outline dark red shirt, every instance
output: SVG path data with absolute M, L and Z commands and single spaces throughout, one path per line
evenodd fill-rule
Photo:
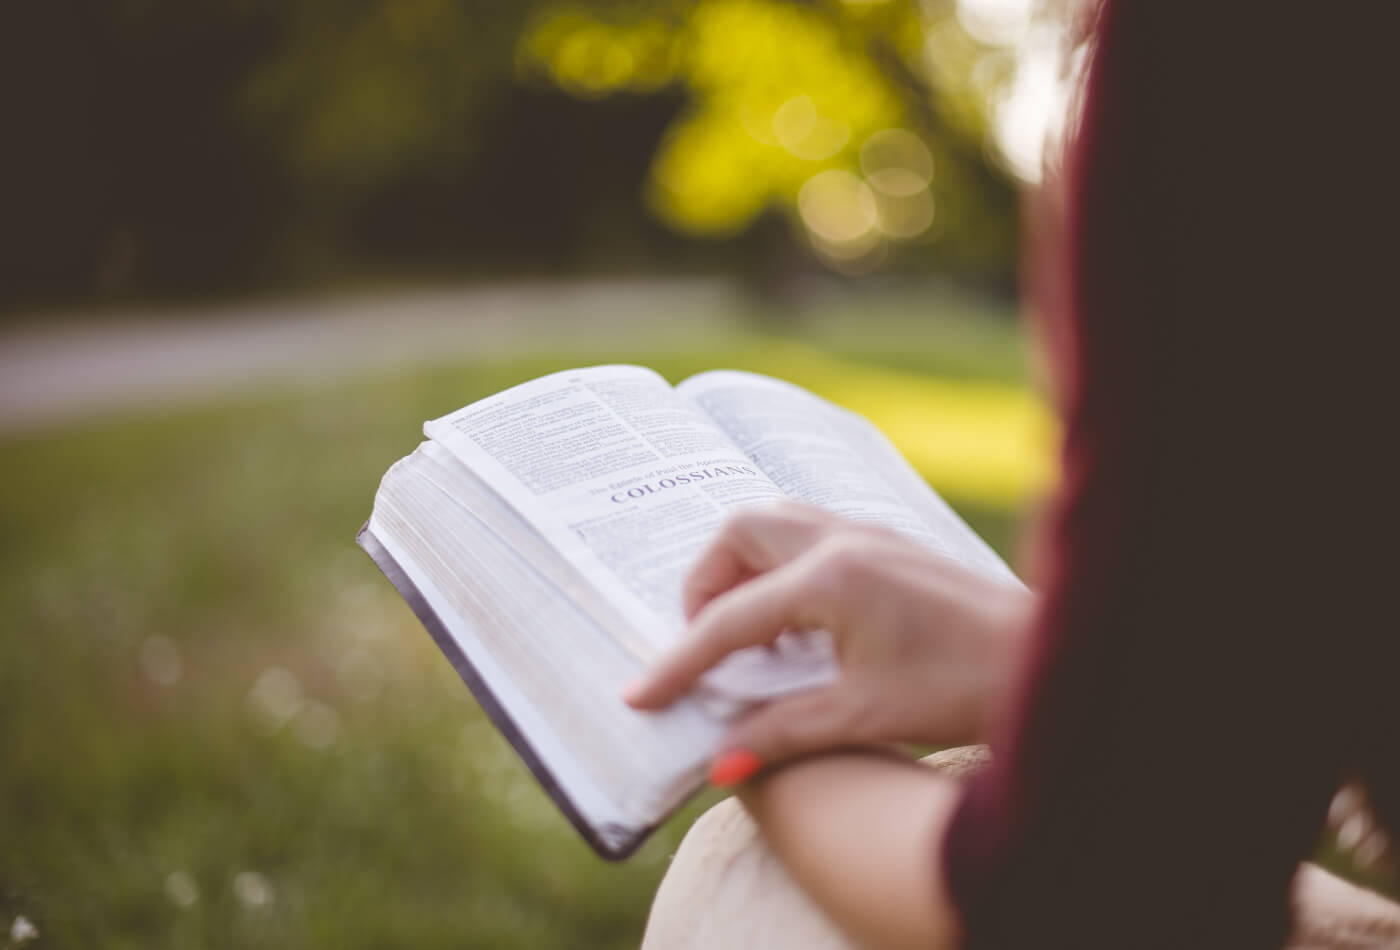
M 1287 939 L 1289 879 L 1318 843 L 1330 797 L 1348 776 L 1364 779 L 1378 813 L 1400 840 L 1400 409 L 1400 259 L 1394 177 L 1400 169 L 1388 129 L 1396 110 L 1390 5 L 1108 1 L 1101 16 L 1080 133 L 1068 168 L 1068 216 L 1057 246 L 1069 284 L 1051 338 L 1070 341 L 1054 355 L 1066 377 L 1064 477 L 1048 532 L 1043 604 L 1019 699 L 994 744 L 995 763 L 969 785 L 943 846 L 947 878 L 972 948 L 1277 948 Z

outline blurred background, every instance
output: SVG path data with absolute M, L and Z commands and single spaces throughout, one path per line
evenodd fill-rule
M 396 595 L 352 542 L 385 468 L 416 445 L 422 421 L 549 370 L 597 362 L 643 362 L 673 379 L 723 365 L 788 377 L 867 415 L 1013 564 L 1018 522 L 1051 482 L 1055 427 L 1030 378 L 1017 289 L 1018 192 L 1035 186 L 1065 103 L 1064 5 L 1037 0 L 689 0 L 483 3 L 442 0 L 54 0 L 8 12 L 0 54 L 0 486 L 0 946 L 628 947 L 637 945 L 651 894 L 683 831 L 713 795 L 689 807 L 624 866 L 600 863 L 548 803 Z M 1328 848 L 1328 860 L 1365 879 L 1366 871 Z
M 1003 102 L 1019 77 L 1015 51 L 1030 31 L 1031 0 L 782 3 L 763 0 L 480 4 L 440 0 L 243 2 L 147 0 L 92 5 L 69 0 L 17 14 L 6 41 L 6 304 L 111 303 L 352 283 L 690 273 L 734 275 L 761 288 L 779 288 L 813 272 L 952 274 L 1004 292 L 1015 283 L 1015 201 L 1008 168 L 1035 168 L 1034 145 Z

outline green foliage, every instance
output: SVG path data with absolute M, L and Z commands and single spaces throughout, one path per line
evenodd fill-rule
M 520 72 L 526 75 L 539 68 L 546 71 L 550 79 L 572 95 L 586 99 L 600 98 L 620 92 L 653 93 L 678 79 L 682 71 L 682 23 L 677 16 L 659 16 L 655 10 L 634 12 L 635 18 L 623 23 L 600 20 L 587 6 L 562 4 L 546 9 L 518 40 L 516 57 Z
M 844 270 L 867 270 L 883 261 L 891 244 L 944 244 L 988 259 L 1009 257 L 1009 230 L 989 244 L 977 231 L 990 216 L 1009 220 L 1006 184 L 988 175 L 982 145 L 986 132 L 987 91 L 969 81 L 981 49 L 951 20 L 948 10 L 934 7 L 930 23 L 911 2 L 794 4 L 772 0 L 696 0 L 690 3 L 644 7 L 611 5 L 599 10 L 569 2 L 546 8 L 525 31 L 518 49 L 522 67 L 585 99 L 652 92 L 670 80 L 684 87 L 690 104 L 670 128 L 653 161 L 647 186 L 650 205 L 667 224 L 687 234 L 720 238 L 741 232 L 769 208 L 784 210 L 828 262 Z M 894 130 L 913 142 L 914 166 L 880 167 L 867 145 Z M 891 170 L 903 174 L 903 187 L 889 188 Z
M 530 8 L 530 3 L 468 5 L 447 0 L 395 0 L 389 3 L 349 2 L 342 0 L 302 0 L 287 7 L 280 50 L 247 82 L 242 105 L 248 120 L 276 131 L 288 156 L 305 179 L 347 187 L 362 186 L 408 167 L 464 159 L 473 148 L 472 122 L 497 83 L 511 70 L 510 46 Z
M 451 0 L 147 0 L 132 2 L 25 6 L 6 65 L 22 78 L 6 121 L 5 221 L 17 236 L 0 301 L 184 295 L 365 274 L 465 274 L 582 269 L 686 271 L 747 268 L 768 283 L 816 263 L 793 242 L 809 243 L 827 263 L 853 273 L 887 265 L 1012 280 L 1016 233 L 1014 194 L 983 154 L 989 76 L 983 50 L 956 26 L 947 3 L 747 0 L 609 0 L 465 4 Z M 892 128 L 919 142 L 918 176 L 889 191 L 862 151 L 872 136 Z
M 745 224 L 770 202 L 795 203 L 800 186 L 818 170 L 852 164 L 854 145 L 872 133 L 900 122 L 901 104 L 881 75 L 826 18 L 804 7 L 748 0 L 725 0 L 700 5 L 692 19 L 693 44 L 687 73 L 696 99 L 692 112 L 674 129 L 654 165 L 654 204 L 669 221 L 699 230 L 727 230 Z

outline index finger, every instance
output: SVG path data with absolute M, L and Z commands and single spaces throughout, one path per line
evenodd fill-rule
M 787 629 L 823 626 L 818 612 L 822 594 L 805 583 L 806 570 L 802 562 L 791 562 L 715 598 L 696 619 L 689 638 L 625 691 L 624 700 L 636 708 L 658 708 L 668 705 L 694 686 L 698 678 L 727 656 L 743 648 L 772 643 Z
M 834 517 L 819 509 L 788 503 L 781 503 L 771 508 L 746 510 L 731 516 L 688 574 L 682 591 L 683 607 L 687 619 L 692 619 L 714 598 L 757 575 L 791 561 L 816 543 L 837 522 Z

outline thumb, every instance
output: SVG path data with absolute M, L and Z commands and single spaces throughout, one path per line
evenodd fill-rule
M 837 683 L 774 700 L 744 715 L 731 728 L 722 741 L 723 752 L 716 758 L 711 770 L 711 783 L 723 786 L 732 785 L 747 778 L 760 767 L 816 751 L 866 742 L 872 739 L 872 724 L 863 713 L 869 704 L 860 703 L 849 684 Z M 745 762 L 747 768 L 737 766 Z

